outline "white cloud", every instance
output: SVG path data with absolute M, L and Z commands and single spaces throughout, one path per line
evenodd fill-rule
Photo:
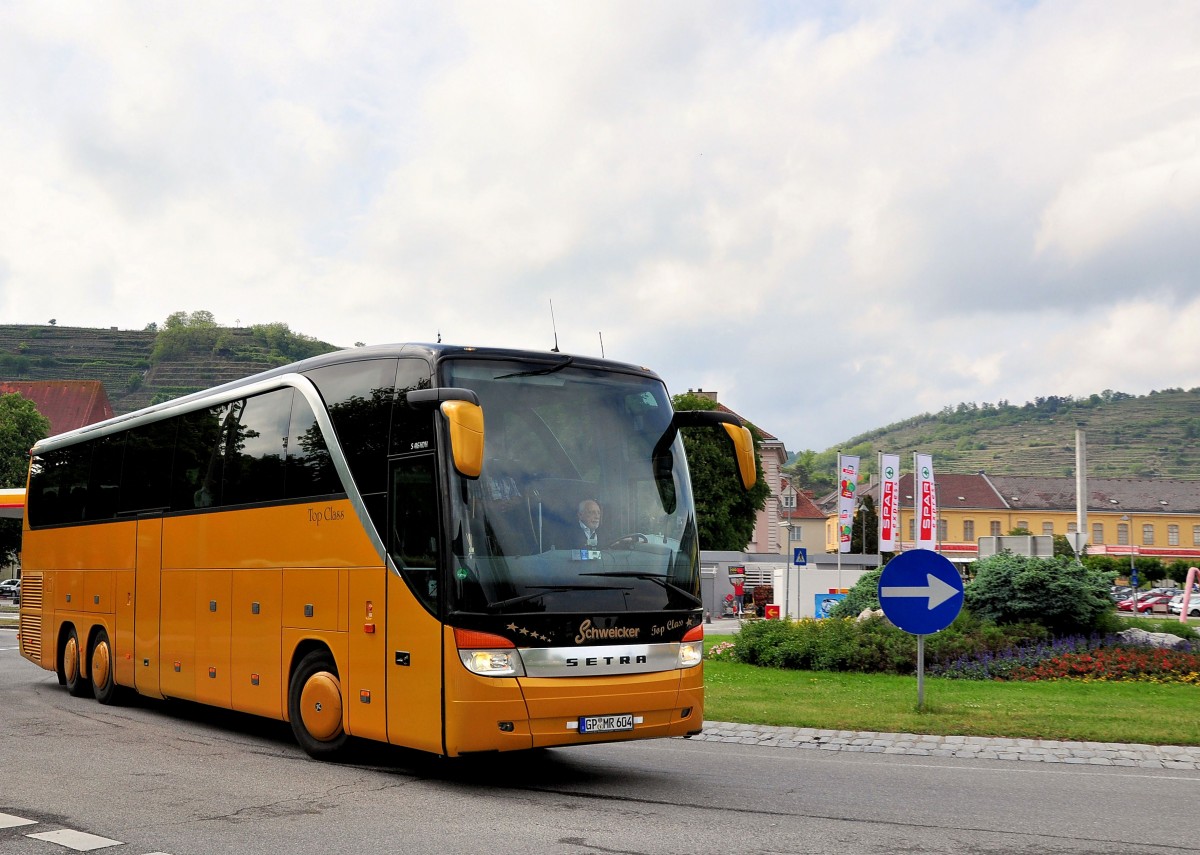
M 30 3 L 0 7 L 0 257 L 0 316 L 4 321 L 138 327 L 178 310 L 211 309 L 222 323 L 280 321 L 338 344 L 414 339 L 550 347 L 552 299 L 561 347 L 607 356 L 654 366 L 675 390 L 704 386 L 794 448 L 824 448 L 870 428 L 958 402 L 1200 385 L 1189 327 L 1197 312 L 1200 64 L 1193 39 L 1200 17 L 1194 4 L 978 4 L 947 1 L 817 7 L 711 3 L 288 5 L 208 3 L 190 8 L 132 3 L 70 9 Z

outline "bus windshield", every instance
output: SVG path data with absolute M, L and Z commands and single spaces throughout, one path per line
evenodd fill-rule
M 452 474 L 448 500 L 454 564 L 450 569 L 448 604 L 451 612 L 482 614 L 691 611 L 700 608 L 697 531 L 681 441 L 672 427 L 672 409 L 664 386 L 656 377 L 574 365 L 566 354 L 550 364 L 461 358 L 443 363 L 443 384 L 475 390 L 485 415 L 485 460 L 480 478 L 471 481 Z

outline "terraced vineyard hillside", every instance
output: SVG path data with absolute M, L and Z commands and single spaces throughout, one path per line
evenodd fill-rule
M 1200 479 L 1200 390 L 1169 389 L 1137 397 L 1110 391 L 1085 398 L 1041 398 L 1022 406 L 961 404 L 935 415 L 925 415 L 856 437 L 840 447 L 862 454 L 873 470 L 876 450 L 900 453 L 909 461 L 912 451 L 932 452 L 937 472 L 970 473 L 982 470 L 991 474 L 1073 476 L 1075 469 L 1075 439 L 1077 426 L 1086 433 L 1088 474 L 1093 477 L 1161 477 L 1177 479 Z
M 290 333 L 284 325 L 241 328 L 211 328 L 179 337 L 184 346 L 165 349 L 161 346 L 164 332 L 153 330 L 138 331 L 50 326 L 0 325 L 0 380 L 20 381 L 43 380 L 101 380 L 116 415 L 250 375 L 293 360 L 285 344 L 281 352 L 280 337 L 300 343 L 301 356 L 337 349 L 332 345 Z

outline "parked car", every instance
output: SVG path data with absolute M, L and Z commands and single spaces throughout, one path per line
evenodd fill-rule
M 1167 595 L 1157 594 L 1153 595 L 1138 596 L 1137 601 L 1137 613 L 1150 612 L 1156 604 L 1161 604 L 1165 606 L 1169 603 L 1171 598 Z M 1118 609 L 1124 611 L 1132 611 L 1133 607 L 1133 599 L 1131 598 L 1117 604 Z
M 0 597 L 12 597 L 18 588 L 19 583 L 19 579 L 8 579 L 0 582 Z
M 1188 617 L 1200 617 L 1200 592 L 1194 591 L 1190 598 L 1188 606 Z M 1183 599 L 1183 594 L 1179 594 L 1172 598 L 1168 606 L 1168 610 L 1173 614 L 1179 615 L 1182 611 Z

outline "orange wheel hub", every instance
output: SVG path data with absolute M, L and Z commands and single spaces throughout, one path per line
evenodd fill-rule
M 106 687 L 110 678 L 111 666 L 111 658 L 108 643 L 99 643 L 93 652 L 91 667 L 92 678 L 95 685 L 101 689 Z
M 342 731 L 342 699 L 339 680 L 333 673 L 322 671 L 312 675 L 305 683 L 302 691 L 300 704 L 301 718 L 306 731 L 317 741 L 329 741 L 337 737 Z
M 72 637 L 67 640 L 64 650 L 64 657 L 63 665 L 64 673 L 68 682 L 72 682 L 78 677 L 79 671 L 79 659 L 78 646 L 76 638 Z

